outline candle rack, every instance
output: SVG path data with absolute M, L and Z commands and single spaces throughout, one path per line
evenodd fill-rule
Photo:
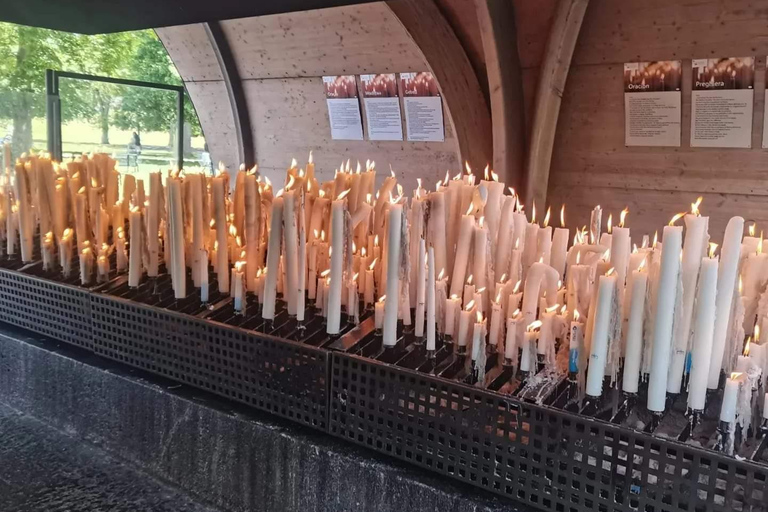
M 372 331 L 370 323 L 364 323 L 335 345 L 330 383 L 330 433 L 408 462 L 544 510 L 563 512 L 621 511 L 766 510 L 768 502 L 768 453 L 763 436 L 742 444 L 738 459 L 713 450 L 720 397 L 710 396 L 709 405 L 690 435 L 690 422 L 684 414 L 685 394 L 670 400 L 669 412 L 654 424 L 645 407 L 644 387 L 638 396 L 623 396 L 609 388 L 601 401 L 575 402 L 575 385 L 564 372 L 548 380 L 516 377 L 509 367 L 494 367 L 490 358 L 483 388 L 473 384 L 467 355 L 458 353 L 452 344 L 438 343 L 435 359 L 422 357 L 421 342 L 402 329 L 395 348 L 382 349 L 380 334 Z M 645 429 L 637 422 L 646 419 Z

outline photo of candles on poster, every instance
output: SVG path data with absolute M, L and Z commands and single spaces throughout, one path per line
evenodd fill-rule
M 751 148 L 751 142 L 754 90 L 754 57 L 744 57 L 742 58 L 694 59 L 692 63 L 691 147 Z
M 625 146 L 668 146 L 679 147 L 681 140 L 681 61 L 654 61 L 650 62 L 624 63 Z
M 396 75 L 392 74 L 365 74 L 360 76 L 365 110 L 367 131 L 369 140 L 392 141 L 403 141 L 402 122 Z
M 422 141 L 441 142 L 445 140 L 442 107 L 442 101 L 437 82 L 431 72 L 410 72 L 400 74 L 401 87 L 403 92 L 406 123 L 407 141 Z
M 357 85 L 354 75 L 341 75 L 337 76 L 323 76 L 323 82 L 327 105 L 332 140 L 363 140 L 363 132 Z

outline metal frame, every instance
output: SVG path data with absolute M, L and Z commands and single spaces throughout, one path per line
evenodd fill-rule
M 172 91 L 177 93 L 177 165 L 179 169 L 183 168 L 184 160 L 183 136 L 184 118 L 183 112 L 185 87 L 181 86 L 132 80 L 47 69 L 46 74 L 46 117 L 48 141 L 48 150 L 54 159 L 62 160 L 61 119 L 61 103 L 59 89 L 59 79 L 65 78 L 106 83 Z

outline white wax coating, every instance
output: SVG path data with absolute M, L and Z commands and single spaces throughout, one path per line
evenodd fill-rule
M 459 298 L 446 298 L 444 334 L 449 336 L 453 336 L 455 332 L 456 317 L 460 310 L 461 302 Z
M 682 226 L 665 226 L 663 233 L 663 246 L 654 316 L 655 321 L 653 332 L 652 352 L 647 407 L 651 412 L 663 412 L 665 408 L 668 375 L 672 344 L 672 333 L 677 292 L 678 277 L 680 270 L 680 256 L 682 248 Z
M 218 246 L 216 252 L 216 261 L 214 265 L 214 269 L 217 275 L 219 286 L 219 292 L 223 293 L 227 293 L 229 289 L 229 259 L 226 202 L 225 197 L 226 193 L 224 181 L 224 177 L 218 176 L 211 179 L 211 196 L 213 204 L 213 217 L 215 222 L 216 240 Z M 280 221 L 280 227 L 276 232 L 278 235 L 276 252 L 279 256 L 279 238 L 282 227 L 282 211 L 283 199 L 279 197 Z M 276 259 L 272 268 L 272 273 L 275 278 L 276 283 L 279 259 Z M 273 245 L 272 233 L 270 233 L 270 250 Z M 273 202 L 273 217 L 275 213 L 275 199 Z M 263 318 L 273 318 L 274 314 L 270 317 Z
M 524 372 L 528 372 L 532 370 L 531 351 L 531 346 L 536 343 L 538 333 L 535 331 L 526 331 L 524 334 L 524 340 L 522 350 L 521 359 L 519 363 L 519 369 Z
M 256 276 L 260 263 L 258 258 L 259 252 L 261 233 L 261 201 L 257 179 L 256 175 L 248 174 L 244 178 L 244 192 L 246 256 L 246 273 L 247 289 L 250 291 L 256 291 Z
M 426 350 L 435 350 L 436 346 L 436 309 L 435 296 L 436 278 L 435 271 L 436 261 L 434 248 L 429 246 L 428 255 L 428 278 L 426 294 L 427 322 L 427 333 Z
M 540 227 L 536 224 L 528 223 L 525 232 L 525 242 L 522 255 L 522 268 L 521 275 L 525 278 L 529 268 L 536 260 L 536 256 L 538 244 L 538 234 Z
M 446 216 L 445 209 L 445 198 L 443 192 L 431 192 L 428 197 L 430 212 L 428 226 L 428 236 L 430 244 L 435 250 L 436 266 L 439 268 L 446 268 L 446 227 L 445 220 Z M 392 261 L 390 257 L 387 261 Z
M 673 340 L 673 346 L 666 392 L 676 394 L 680 392 L 691 332 L 694 302 L 696 295 L 696 284 L 699 277 L 699 270 L 707 241 L 708 217 L 701 217 L 688 213 L 684 218 L 685 222 L 685 236 L 681 267 L 683 292 L 681 316 Z
M 394 346 L 397 341 L 397 321 L 399 305 L 399 280 L 402 220 L 402 204 L 390 204 L 388 215 L 387 263 L 387 273 L 385 311 L 383 341 L 384 346 Z M 444 224 L 441 224 L 443 236 L 443 248 L 444 246 Z
M 414 335 L 420 337 L 424 335 L 424 328 L 426 301 L 426 291 L 427 287 L 426 278 L 426 248 L 425 241 L 422 237 L 418 242 L 417 251 L 418 249 L 416 271 L 416 301 L 415 318 Z
M 525 282 L 523 293 L 523 300 L 522 309 L 524 317 L 524 325 L 528 326 L 536 320 L 536 313 L 538 302 L 542 289 L 543 284 L 546 294 L 547 305 L 552 307 L 555 303 L 557 295 L 557 282 L 559 277 L 554 269 L 547 264 L 536 262 L 531 267 Z
M 331 211 L 331 252 L 330 275 L 330 284 L 328 293 L 327 314 L 327 334 L 339 334 L 341 326 L 340 322 L 341 314 L 341 296 L 343 280 L 344 240 L 344 221 L 345 209 L 344 198 L 333 201 Z M 398 301 L 386 300 L 387 304 Z M 395 310 L 395 320 L 397 313 Z
M 505 196 L 500 218 L 498 230 L 494 237 L 496 245 L 494 264 L 495 274 L 493 279 L 497 280 L 505 273 L 509 267 L 509 260 L 513 243 L 513 237 L 514 221 L 513 216 L 516 200 L 516 196 Z M 488 205 L 486 205 L 486 212 L 488 209 Z
M 374 306 L 375 320 L 375 329 L 381 330 L 383 326 L 384 316 L 384 302 L 376 302 Z
M 701 263 L 696 300 L 695 318 L 693 324 L 693 336 L 692 361 L 688 401 L 689 407 L 694 410 L 704 410 L 706 400 L 707 382 L 712 355 L 714 328 L 716 313 L 716 290 L 718 278 L 718 260 L 714 258 L 704 258 Z
M 742 380 L 740 377 L 735 379 L 729 377 L 726 381 L 720 414 L 719 418 L 721 422 L 731 423 L 735 421 L 737 404 L 739 389 Z
M 424 200 L 414 197 L 411 203 L 409 229 L 410 271 L 410 286 L 409 290 L 410 302 L 418 307 L 419 297 L 418 293 L 419 275 L 423 276 L 420 265 L 414 265 L 413 262 L 418 262 L 420 258 L 420 254 L 421 240 L 424 239 Z M 418 319 L 416 323 L 418 326 Z
M 472 284 L 465 284 L 464 288 L 463 297 L 463 306 L 467 307 L 466 306 L 470 301 L 474 300 L 475 294 L 475 286 Z
M 610 328 L 613 302 L 617 279 L 617 275 L 604 275 L 599 278 L 595 316 L 587 375 L 586 392 L 589 396 L 598 397 L 602 396 L 602 388 L 607 360 Z
M 129 255 L 129 270 L 128 283 L 130 287 L 138 287 L 141 279 L 142 271 L 141 246 L 141 212 L 137 210 L 129 213 L 130 236 Z
M 364 301 L 366 305 L 370 305 L 374 303 L 374 296 L 375 289 L 374 276 L 374 270 L 366 269 L 364 273 L 365 282 Z
M 234 307 L 235 311 L 241 312 L 243 310 L 244 302 L 244 294 L 243 290 L 244 284 L 244 277 L 243 272 L 233 271 L 234 281 L 233 283 L 234 287 Z
M 517 336 L 519 320 L 519 316 L 514 318 L 511 317 L 506 319 L 506 334 L 504 351 L 505 355 L 505 359 L 510 360 L 514 359 L 515 352 L 517 349 Z
M 172 273 L 171 273 L 173 288 L 175 292 L 175 298 L 179 299 L 186 297 L 186 275 L 183 212 L 183 201 L 181 187 L 181 181 L 178 179 L 168 179 L 168 210 L 170 241 L 172 249 Z
M 162 189 L 161 172 L 157 172 L 149 174 L 149 204 L 147 208 L 147 239 L 149 259 L 148 263 L 147 274 L 151 277 L 157 276 L 159 269 L 159 215 L 161 200 Z M 200 224 L 202 224 L 202 210 L 201 212 L 202 190 L 197 186 L 199 194 L 194 197 L 201 202 L 193 202 L 195 209 L 192 213 L 196 223 L 198 211 L 200 215 Z M 198 225 L 194 223 L 192 228 L 197 229 Z M 197 231 L 194 232 L 193 238 L 197 235 Z M 202 230 L 203 226 L 198 226 Z M 195 181 L 194 185 L 198 185 Z
M 200 249 L 199 257 L 198 258 L 200 281 L 200 299 L 202 303 L 207 303 L 209 299 L 209 286 L 208 263 L 208 252 L 204 249 Z
M 642 358 L 643 340 L 643 328 L 646 292 L 648 280 L 648 272 L 634 271 L 630 280 L 630 291 L 628 296 L 629 318 L 627 329 L 626 348 L 622 388 L 625 393 L 638 393 L 640 366 Z
M 297 320 L 302 322 L 305 318 L 306 308 L 305 303 L 306 297 L 305 293 L 306 285 L 306 278 L 307 274 L 306 269 L 307 264 L 306 259 L 306 233 L 304 229 L 300 229 L 299 234 L 298 265 L 298 278 L 296 304 L 297 310 Z M 355 293 L 355 297 L 357 297 L 357 293 Z M 299 211 L 299 216 L 302 214 Z
M 269 241 L 267 253 L 267 266 L 266 275 L 264 278 L 264 286 L 262 318 L 270 320 L 275 318 L 275 312 L 277 289 L 277 282 L 279 275 L 279 266 L 281 246 L 284 201 L 282 197 L 275 197 L 272 202 L 270 222 Z
M 504 194 L 505 184 L 497 181 L 489 181 L 483 180 L 480 184 L 485 186 L 488 192 L 487 200 L 484 209 L 484 216 L 489 229 L 491 244 L 494 248 L 497 241 L 497 237 L 499 230 L 501 211 L 502 206 L 501 202 Z
M 473 310 L 468 311 L 464 309 L 462 309 L 459 316 L 459 327 L 457 343 L 458 347 L 463 347 L 467 345 L 468 341 L 470 327 L 472 324 L 472 318 L 474 314 Z
M 501 304 L 492 301 L 491 319 L 490 321 L 489 344 L 493 346 L 497 346 L 501 335 L 502 320 L 504 315 Z
M 285 300 L 287 304 L 288 315 L 296 315 L 297 307 L 298 271 L 298 251 L 297 196 L 297 190 L 290 190 L 284 193 L 284 218 L 285 264 L 284 270 L 286 278 Z
M 487 268 L 486 264 L 488 233 L 488 227 L 475 226 L 474 234 L 473 271 L 474 283 L 477 288 L 481 288 L 486 287 L 486 276 Z
M 743 217 L 733 217 L 729 221 L 724 234 L 722 247 L 720 253 L 720 260 L 718 275 L 713 344 L 712 353 L 707 384 L 708 389 L 717 389 L 724 355 L 733 298 L 735 292 L 741 249 L 741 240 L 743 232 L 744 222 Z
M 541 261 L 549 265 L 551 260 L 552 243 L 552 227 L 550 226 L 539 229 L 537 239 L 537 249 L 534 261 Z
M 569 239 L 569 230 L 565 228 L 555 228 L 552 243 L 551 250 L 550 265 L 557 270 L 562 280 L 564 279 L 566 265 L 567 251 Z
M 483 339 L 485 335 L 485 319 L 481 322 L 475 322 L 473 326 L 472 346 L 471 351 L 471 357 L 472 361 L 477 361 L 479 356 L 482 345 Z
M 546 311 L 540 311 L 540 318 L 542 323 L 539 334 L 537 348 L 537 353 L 540 355 L 546 355 L 550 349 L 550 345 L 552 345 L 552 351 L 554 351 L 554 334 L 553 329 L 556 312 L 552 311 L 548 312 Z
M 450 294 L 459 296 L 462 292 L 462 287 L 465 282 L 470 249 L 474 230 L 475 221 L 473 216 L 469 215 L 463 215 L 461 219 L 452 276 Z

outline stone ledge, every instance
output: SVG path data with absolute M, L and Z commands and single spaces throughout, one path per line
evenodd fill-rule
M 268 512 L 287 510 L 315 511 L 400 512 L 435 510 L 458 512 L 486 512 L 522 510 L 518 504 L 382 457 L 371 451 L 348 445 L 325 434 L 229 403 L 206 393 L 119 366 L 88 353 L 0 324 L 0 401 L 102 449 L 217 506 L 233 510 Z

